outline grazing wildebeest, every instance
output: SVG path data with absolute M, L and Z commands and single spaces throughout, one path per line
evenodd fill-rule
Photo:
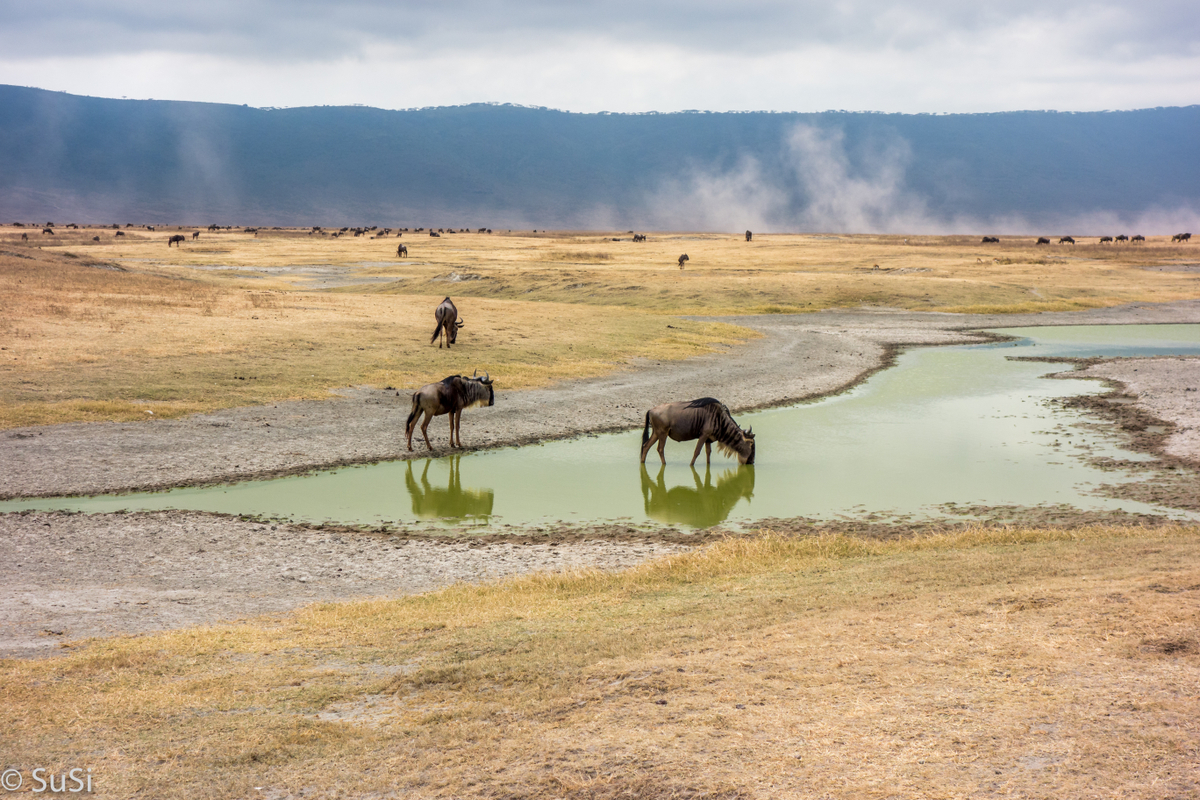
M 494 405 L 494 391 L 490 377 L 485 371 L 485 377 L 450 376 L 437 383 L 425 385 L 412 395 L 412 409 L 406 421 L 406 438 L 408 451 L 412 450 L 411 439 L 421 415 L 426 415 L 420 429 L 429 449 L 433 450 L 426 430 L 433 417 L 448 413 L 450 428 L 450 446 L 454 448 L 457 437 L 457 447 L 462 447 L 460 428 L 462 411 L 466 408 L 478 406 L 483 407 Z
M 1131 243 L 1145 242 L 1145 236 L 1138 234 L 1140 235 L 1134 235 L 1131 239 Z
M 1050 244 L 1050 240 L 1045 237 L 1039 237 L 1036 242 L 1037 245 L 1041 245 L 1045 244 L 1046 245 Z
M 999 243 L 1000 241 L 998 237 L 984 236 L 981 242 L 985 244 L 990 243 Z
M 430 345 L 437 339 L 441 350 L 442 342 L 440 337 L 444 335 L 447 349 L 456 342 L 458 329 L 464 326 L 465 321 L 459 319 L 457 310 L 450 298 L 446 297 L 435 311 L 435 317 L 437 321 L 437 326 L 431 338 Z
M 684 269 L 684 263 L 689 260 L 690 260 L 687 254 L 682 254 L 678 260 L 678 265 L 681 270 Z
M 125 236 L 125 235 L 124 231 L 118 230 L 115 234 L 115 236 L 121 237 Z
M 397 253 L 398 257 L 407 257 L 408 253 L 407 247 L 403 243 L 397 247 Z
M 632 242 L 642 242 L 646 241 L 646 236 L 643 234 L 634 234 L 632 238 Z
M 194 240 L 198 239 L 200 235 L 200 231 L 194 231 L 192 234 L 192 239 Z
M 1179 242 L 1183 243 L 1189 241 L 1192 235 L 1190 232 L 1188 233 L 1181 233 L 1177 234 L 1172 237 L 1172 242 Z
M 752 239 L 752 233 L 749 229 L 745 233 L 745 241 L 750 242 Z
M 94 242 L 98 242 L 100 241 L 100 237 L 98 236 L 94 236 L 93 239 Z
M 740 464 L 754 464 L 755 444 L 752 430 L 743 430 L 735 423 L 726 405 L 713 398 L 701 398 L 696 400 L 668 403 L 657 406 L 646 413 L 640 460 L 643 464 L 650 449 L 656 442 L 661 461 L 665 464 L 665 444 L 668 437 L 676 441 L 699 439 L 690 465 L 694 466 L 703 446 L 706 453 L 706 463 L 711 463 L 711 445 L 715 440 L 721 450 L 737 457 Z
M 1059 244 L 1068 243 L 1073 245 L 1077 243 L 1071 236 L 1065 236 L 1060 238 L 1058 242 Z
M 53 229 L 48 227 L 44 227 L 42 231 L 43 234 L 49 234 L 53 235 L 54 233 Z
M 23 232 L 21 235 L 22 240 L 28 240 L 28 234 Z
M 171 236 L 168 241 L 168 245 L 169 247 L 173 244 L 181 245 L 185 240 L 185 236 L 177 234 Z
M 1099 243 L 1103 244 L 1104 243 L 1109 243 L 1113 242 L 1113 237 L 1109 236 L 1103 236 L 1099 238 Z
M 209 232 L 213 232 L 219 230 L 221 226 L 219 226 L 214 223 L 215 224 L 210 224 L 207 229 Z
M 1115 242 L 1124 242 L 1128 241 L 1128 236 L 1123 234 L 1115 237 Z

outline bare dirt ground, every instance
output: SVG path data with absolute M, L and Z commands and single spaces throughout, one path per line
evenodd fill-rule
M 561 571 L 579 567 L 620 568 L 685 547 L 664 542 L 481 542 L 412 539 L 258 523 L 200 513 L 169 512 L 114 515 L 15 514 L 0 520 L 4 557 L 0 568 L 0 656 L 31 656 L 57 652 L 63 642 L 84 637 L 145 632 L 286 611 L 307 603 L 370 596 L 420 593 L 460 581 L 475 582 L 538 571 Z
M 318 600 L 423 591 L 454 583 L 538 570 L 625 565 L 683 546 L 675 542 L 586 541 L 529 544 L 404 541 L 362 533 L 323 531 L 184 512 L 120 515 L 0 514 L 0 655 L 25 656 L 54 652 L 60 643 L 84 637 L 145 631 L 283 611 Z M 506 446 L 640 426 L 645 409 L 663 401 L 709 395 L 721 398 L 736 412 L 840 392 L 889 364 L 898 348 L 982 341 L 982 328 L 1054 325 L 1200 322 L 1200 300 L 1076 312 L 1021 315 L 960 315 L 874 310 L 728 318 L 765 336 L 721 354 L 668 363 L 646 362 L 607 377 L 506 394 L 499 375 L 496 406 L 470 411 L 465 440 L 470 449 Z M 155 422 L 72 424 L 10 430 L 0 434 L 0 497 L 88 494 L 186 485 L 296 473 L 315 468 L 407 457 L 402 435 L 410 399 L 393 391 L 361 388 L 335 400 L 282 403 Z M 1173 459 L 1200 465 L 1200 389 L 1200 366 L 1192 359 L 1140 359 L 1092 364 L 1085 374 L 1119 383 L 1138 395 L 1147 413 L 1174 426 L 1163 447 Z M 447 444 L 443 419 L 430 426 L 441 453 Z

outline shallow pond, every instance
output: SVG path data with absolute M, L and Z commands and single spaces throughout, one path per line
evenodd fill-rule
M 370 524 L 427 521 L 486 526 L 620 521 L 706 527 L 721 523 L 745 524 L 768 517 L 832 517 L 875 512 L 930 517 L 946 514 L 948 505 L 1068 505 L 1080 509 L 1162 513 L 1162 509 L 1092 494 L 1098 485 L 1139 479 L 1132 472 L 1094 468 L 1087 457 L 1141 458 L 1119 448 L 1117 438 L 1091 425 L 1075 425 L 1084 417 L 1049 401 L 1055 398 L 1103 391 L 1097 381 L 1044 379 L 1068 366 L 1013 358 L 1200 354 L 1200 325 L 1006 329 L 1000 332 L 1020 339 L 997 344 L 917 349 L 901 355 L 896 365 L 842 395 L 796 406 L 740 415 L 739 424 L 755 427 L 757 465 L 746 467 L 714 452 L 712 468 L 688 468 L 694 444 L 668 442 L 665 470 L 652 451 L 644 469 L 638 462 L 641 431 L 584 437 L 540 445 L 347 468 L 287 478 L 159 493 L 3 502 L 0 511 L 53 508 L 100 511 L 178 508 L 306 520 Z

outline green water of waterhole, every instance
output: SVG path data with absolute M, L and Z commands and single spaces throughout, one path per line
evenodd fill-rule
M 644 468 L 638 462 L 641 431 L 584 437 L 539 445 L 346 468 L 286 478 L 155 493 L 2 502 L 0 510 L 67 509 L 91 512 L 126 510 L 189 509 L 304 521 L 376 525 L 425 521 L 485 527 L 621 521 L 632 524 L 667 524 L 699 528 L 725 523 L 745 525 L 764 518 L 861 516 L 870 513 L 927 517 L 945 516 L 947 505 L 1028 506 L 1063 504 L 1083 510 L 1192 515 L 1093 494 L 1098 485 L 1143 479 L 1129 470 L 1098 469 L 1089 457 L 1145 458 L 1121 449 L 1116 436 L 1092 425 L 1077 425 L 1084 417 L 1051 401 L 1055 398 L 1101 392 L 1098 381 L 1044 379 L 1066 365 L 1017 360 L 1013 357 L 1200 355 L 1200 324 L 1009 329 L 996 331 L 1018 340 L 984 345 L 917 349 L 903 354 L 893 366 L 846 393 L 814 402 L 737 416 L 740 425 L 754 428 L 758 448 L 755 466 L 742 466 L 714 450 L 712 467 L 688 468 L 694 444 L 668 442 L 665 469 L 652 451 Z M 471 427 L 487 410 L 466 411 L 463 431 L 469 442 Z

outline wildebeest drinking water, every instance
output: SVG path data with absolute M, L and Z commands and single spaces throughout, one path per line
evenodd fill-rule
M 675 441 L 699 439 L 691 462 L 693 467 L 703 446 L 706 454 L 706 463 L 711 463 L 711 445 L 715 441 L 723 452 L 736 456 L 741 464 L 754 464 L 755 442 L 752 430 L 743 430 L 737 424 L 724 404 L 713 398 L 701 398 L 696 400 L 668 403 L 657 406 L 646 413 L 640 460 L 643 464 L 650 449 L 657 442 L 660 458 L 665 466 L 665 444 L 668 437 Z
M 447 349 L 456 342 L 457 330 L 465 325 L 465 320 L 459 320 L 457 310 L 450 298 L 446 297 L 436 309 L 435 314 L 437 325 L 430 341 L 430 345 L 437 339 L 439 344 L 439 350 L 442 346 L 442 342 L 439 337 L 444 334 Z
M 460 428 L 462 411 L 466 408 L 478 406 L 494 406 L 494 389 L 489 375 L 485 372 L 485 377 L 450 376 L 437 383 L 425 385 L 412 395 L 412 408 L 406 422 L 406 432 L 407 450 L 413 450 L 411 440 L 421 414 L 426 415 L 420 428 L 428 449 L 433 450 L 426 430 L 433 417 L 449 413 L 450 433 L 450 446 L 454 448 L 457 437 L 457 447 L 462 447 Z

